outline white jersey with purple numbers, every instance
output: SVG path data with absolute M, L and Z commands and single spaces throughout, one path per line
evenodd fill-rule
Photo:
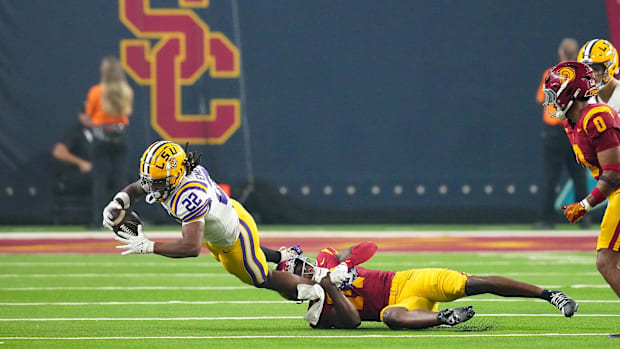
M 176 190 L 161 204 L 171 216 L 184 224 L 190 223 L 200 220 L 205 222 L 204 241 L 223 247 L 231 246 L 237 239 L 240 233 L 239 218 L 230 199 L 224 192 L 210 177 L 206 169 L 198 165 L 193 171 L 184 177 Z

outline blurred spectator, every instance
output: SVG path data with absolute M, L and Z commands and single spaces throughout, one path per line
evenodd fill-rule
M 56 180 L 54 184 L 54 193 L 59 195 L 72 194 L 78 194 L 83 195 L 85 192 L 90 197 L 92 189 L 92 180 L 93 136 L 90 117 L 84 113 L 83 105 L 78 112 L 78 120 L 55 145 L 52 152 L 54 159 L 54 167 L 56 176 Z
M 554 203 L 557 195 L 556 187 L 560 182 L 563 167 L 566 169 L 573 181 L 575 198 L 584 198 L 587 194 L 586 170 L 577 163 L 572 147 L 564 129 L 563 122 L 550 116 L 543 110 L 543 116 L 544 128 L 542 133 L 544 178 L 543 191 L 543 201 L 540 213 L 540 220 L 533 226 L 538 229 L 553 229 L 555 218 L 560 216 L 555 212 Z M 558 63 L 577 60 L 579 47 L 577 41 L 571 38 L 564 38 L 561 42 L 558 49 Z M 537 100 L 541 105 L 544 101 L 544 95 L 542 90 L 549 68 L 543 75 L 537 94 Z M 586 216 L 580 223 L 582 228 L 589 228 L 592 220 Z
M 92 219 L 91 226 L 96 227 L 102 227 L 101 214 L 110 197 L 124 186 L 127 180 L 127 143 L 126 128 L 129 124 L 129 117 L 132 112 L 133 96 L 133 91 L 127 82 L 121 63 L 117 58 L 110 56 L 103 58 L 101 64 L 101 78 L 100 83 L 92 87 L 88 93 L 86 108 L 86 112 L 92 120 L 95 143 L 94 152 L 93 193 L 94 207 L 92 213 Z

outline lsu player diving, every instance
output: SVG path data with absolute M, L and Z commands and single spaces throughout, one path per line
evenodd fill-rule
M 194 153 L 187 154 L 183 148 L 174 142 L 161 140 L 151 144 L 142 155 L 140 162 L 140 179 L 128 185 L 113 198 L 103 210 L 103 225 L 112 229 L 112 209 L 128 209 L 138 200 L 144 197 L 147 204 L 160 203 L 170 216 L 182 223 L 181 238 L 168 242 L 155 242 L 148 239 L 142 231 L 142 226 L 138 226 L 138 235 L 134 236 L 120 232 L 116 240 L 125 244 L 116 247 L 125 250 L 122 254 L 148 254 L 153 253 L 172 258 L 196 257 L 200 254 L 203 243 L 227 271 L 246 283 L 256 287 L 274 289 L 288 299 L 311 299 L 313 296 L 299 298 L 297 286 L 302 284 L 311 285 L 316 283 L 291 274 L 279 271 L 270 270 L 264 254 L 261 249 L 257 227 L 252 217 L 241 204 L 227 196 L 210 177 L 206 169 L 198 164 L 198 160 Z

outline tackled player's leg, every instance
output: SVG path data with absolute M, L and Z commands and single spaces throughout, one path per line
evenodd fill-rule
M 465 287 L 465 292 L 467 296 L 489 293 L 504 297 L 512 297 L 537 298 L 546 300 L 559 309 L 567 317 L 572 317 L 579 307 L 578 303 L 561 291 L 548 290 L 534 285 L 514 280 L 499 276 L 478 276 L 472 275 L 467 280 Z
M 439 302 L 448 302 L 465 296 L 465 287 L 468 275 L 456 271 L 445 269 L 414 269 L 396 273 L 393 279 L 390 292 L 389 305 L 382 310 L 380 316 L 383 322 L 392 329 L 420 329 L 440 325 L 446 325 L 453 326 L 467 321 L 473 317 L 475 313 L 472 306 L 468 306 L 438 311 Z
M 236 276 L 245 283 L 261 288 L 266 288 L 274 290 L 278 292 L 284 297 L 288 299 L 297 299 L 297 285 L 302 284 L 315 284 L 314 281 L 305 279 L 292 274 L 279 271 L 271 270 L 268 265 L 265 255 L 260 247 L 260 240 L 256 223 L 252 217 L 242 205 L 234 200 L 232 200 L 233 205 L 239 217 L 240 225 L 240 232 L 238 240 L 231 246 L 227 248 L 208 243 L 207 246 L 211 252 L 222 264 L 225 269 L 230 273 Z

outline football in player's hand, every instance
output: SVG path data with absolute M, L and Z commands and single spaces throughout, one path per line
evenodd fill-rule
M 121 231 L 127 234 L 134 236 L 138 236 L 138 225 L 142 224 L 142 222 L 138 215 L 132 210 L 128 209 L 129 210 L 113 210 L 116 211 L 121 211 L 117 213 L 112 211 L 112 213 L 115 218 L 112 223 L 114 223 L 113 228 L 114 233 L 118 235 L 118 232 Z

